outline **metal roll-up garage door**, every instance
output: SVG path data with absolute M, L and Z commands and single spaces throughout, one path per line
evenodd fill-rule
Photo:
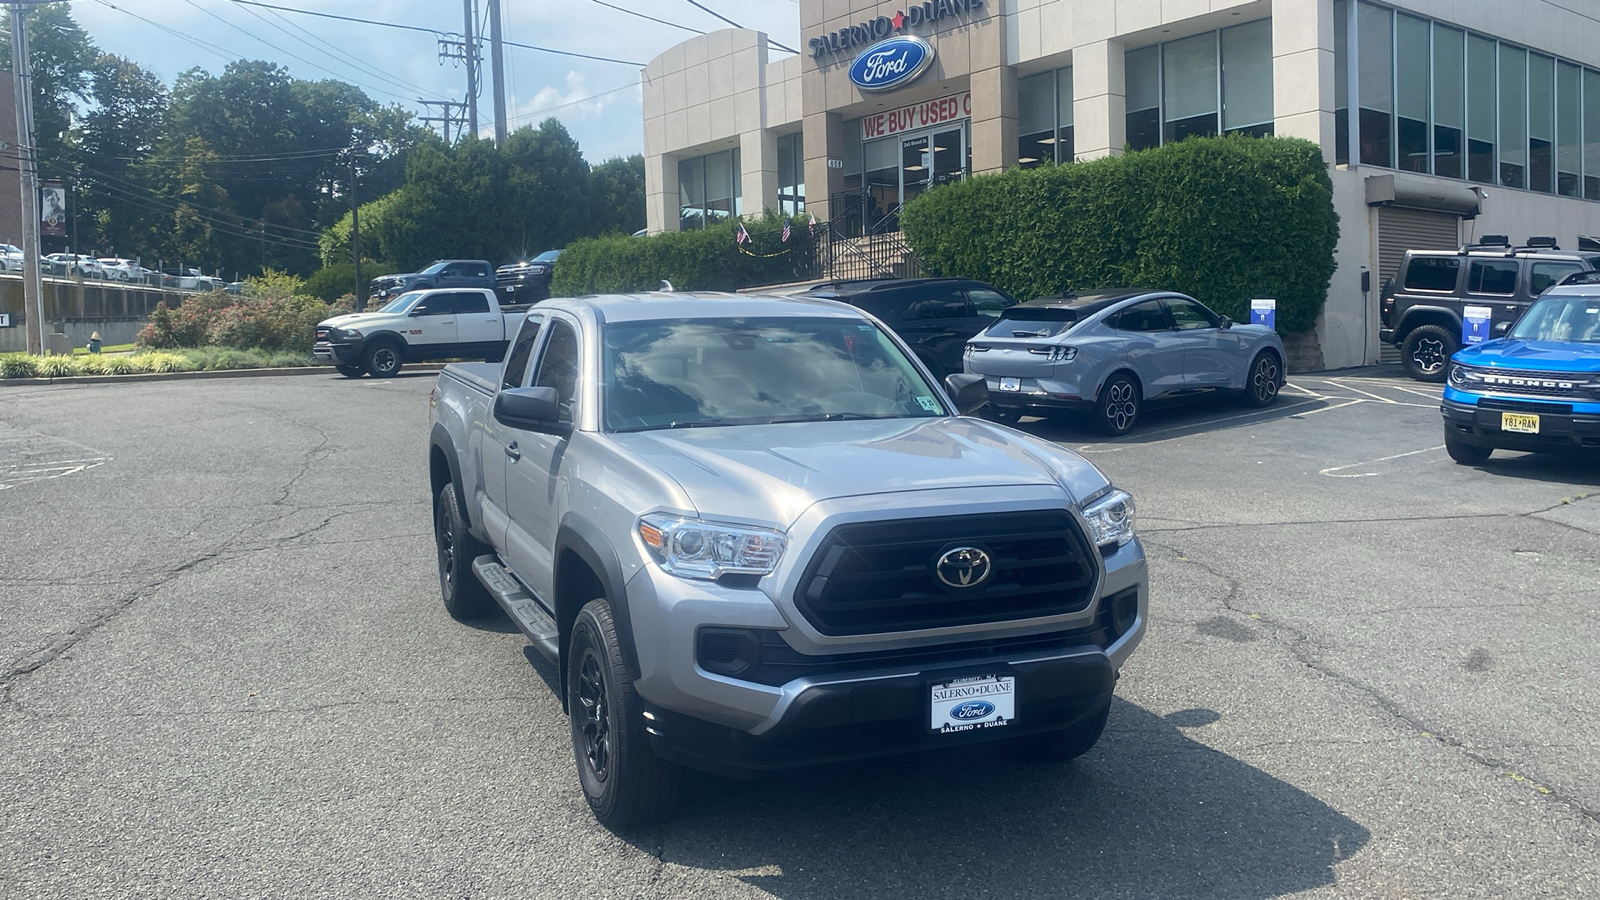
M 1416 249 L 1439 250 L 1453 250 L 1459 247 L 1460 217 L 1453 213 L 1423 210 L 1392 206 L 1378 207 L 1378 273 L 1374 287 L 1380 287 L 1394 277 L 1407 250 Z M 1381 349 L 1381 362 L 1399 361 L 1398 349 L 1385 343 Z

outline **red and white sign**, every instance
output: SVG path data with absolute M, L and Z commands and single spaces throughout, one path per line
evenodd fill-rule
M 971 91 L 958 95 L 936 99 L 896 109 L 864 116 L 861 121 L 863 141 L 886 137 L 904 132 L 929 128 L 971 117 Z

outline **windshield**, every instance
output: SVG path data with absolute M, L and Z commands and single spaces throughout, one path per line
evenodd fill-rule
M 450 264 L 447 262 L 437 262 L 424 269 L 418 274 L 431 275 L 440 273 Z
M 561 253 L 561 250 L 550 250 L 542 253 L 533 258 L 530 262 L 539 263 L 553 263 Z
M 603 339 L 603 394 L 605 427 L 611 431 L 870 418 L 933 417 L 947 414 L 936 392 L 890 338 L 873 325 L 856 319 L 783 317 L 622 323 L 605 327 Z
M 1600 343 L 1600 297 L 1560 296 L 1548 296 L 1535 303 L 1510 332 L 1510 337 L 1523 340 L 1538 341 Z
M 395 297 L 376 311 L 382 313 L 400 313 L 406 310 L 420 296 L 420 292 L 408 292 Z

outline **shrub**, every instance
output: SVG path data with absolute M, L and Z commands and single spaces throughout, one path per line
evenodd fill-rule
M 734 290 L 751 285 L 780 283 L 809 277 L 815 250 L 806 219 L 793 219 L 790 241 L 780 240 L 784 218 L 770 214 L 758 221 L 744 223 L 752 239 L 742 247 L 734 242 L 736 224 L 731 222 L 695 231 L 665 233 L 646 237 L 612 236 L 575 241 L 564 250 L 555 269 L 552 293 L 559 296 L 656 290 L 662 280 L 670 281 L 676 290 Z
M 348 311 L 348 306 L 331 306 L 314 297 L 283 292 L 274 288 L 284 286 L 287 281 L 266 282 L 248 296 L 214 292 L 187 297 L 175 311 L 162 303 L 152 312 L 149 324 L 140 331 L 135 343 L 138 349 L 164 349 L 220 346 L 241 349 L 289 350 L 308 353 L 313 342 L 315 325 L 321 320 Z
M 37 358 L 26 354 L 0 354 L 0 377 L 7 378 L 28 378 L 37 377 Z
M 977 177 L 932 189 L 906 205 L 900 220 L 909 243 L 927 265 L 942 274 L 983 279 L 1022 299 L 1101 287 L 1144 286 L 1187 292 L 1222 314 L 1244 322 L 1251 297 L 1276 297 L 1278 330 L 1286 335 L 1311 328 L 1325 301 L 1339 229 L 1327 167 L 1316 144 L 1299 139 L 1230 137 L 1190 139 L 1117 157 Z

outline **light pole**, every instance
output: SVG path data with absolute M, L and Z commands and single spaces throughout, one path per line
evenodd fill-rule
M 27 338 L 28 353 L 42 355 L 45 348 L 45 338 L 39 251 L 39 204 L 37 152 L 33 127 L 33 107 L 31 65 L 26 32 L 25 9 L 55 0 L 10 0 L 11 45 L 14 99 L 19 150 L 19 173 L 22 222 L 23 275 L 24 297 L 29 327 Z

